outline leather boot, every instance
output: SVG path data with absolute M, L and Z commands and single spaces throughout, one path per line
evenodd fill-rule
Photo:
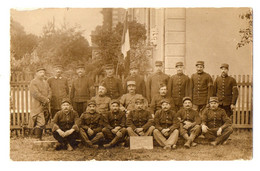
M 93 144 L 92 143 L 87 136 L 84 130 L 82 129 L 80 129 L 80 135 L 82 139 L 85 146 L 92 147 Z
M 105 144 L 104 147 L 107 148 L 114 147 L 117 143 L 119 141 L 120 137 L 116 136 L 115 137 L 109 144 Z
M 41 141 L 42 140 L 42 136 L 43 130 L 40 128 L 35 128 L 35 130 L 36 138 L 40 140 Z
M 186 141 L 189 140 L 189 137 L 187 133 L 183 135 L 183 137 Z
M 104 136 L 102 132 L 98 132 L 100 133 L 97 133 L 95 137 L 91 140 L 92 144 L 96 144 L 97 143 L 103 138 L 104 138 Z
M 191 139 L 189 139 L 184 145 L 184 147 L 189 148 L 190 148 L 192 140 L 191 142 Z

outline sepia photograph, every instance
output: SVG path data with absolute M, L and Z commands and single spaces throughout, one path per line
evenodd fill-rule
M 12 7 L 10 11 L 10 83 L 9 113 L 10 131 L 10 161 L 17 161 L 208 161 L 234 161 L 241 160 L 248 161 L 253 160 L 253 7 L 223 7 L 219 8 L 209 7 L 169 7 L 161 8 L 143 7 L 119 8 L 115 7 L 97 8 L 34 8 L 26 9 Z

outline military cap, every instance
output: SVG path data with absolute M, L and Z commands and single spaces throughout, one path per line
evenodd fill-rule
M 43 70 L 45 71 L 47 70 L 43 67 L 38 67 L 36 70 L 36 72 Z
M 103 82 L 101 83 L 97 86 L 102 87 L 106 88 Z
M 61 104 L 66 103 L 72 104 L 71 103 L 71 102 L 69 98 L 63 98 Z
M 196 63 L 196 67 L 198 65 L 203 65 L 204 67 L 204 61 L 197 61 Z
M 95 105 L 96 107 L 96 101 L 94 100 L 88 100 L 87 104 L 88 106 L 91 105 Z
M 83 68 L 85 69 L 84 63 L 78 63 L 76 69 Z
M 192 101 L 191 97 L 184 97 L 182 101 L 183 103 L 187 100 L 188 100 L 192 102 Z
M 221 67 L 220 68 L 224 67 L 225 68 L 229 69 L 229 65 L 225 63 L 221 64 Z
M 138 97 L 136 98 L 135 99 L 135 103 L 139 102 L 144 103 L 144 98 L 142 97 Z
M 120 101 L 116 99 L 112 99 L 114 100 L 111 100 L 110 105 L 115 104 L 113 103 L 118 103 L 116 104 L 120 105 Z
M 170 100 L 168 99 L 162 99 L 160 102 L 160 104 L 166 103 L 170 104 Z
M 138 69 L 138 68 L 137 64 L 133 63 L 130 64 L 130 69 Z
M 132 85 L 136 85 L 136 81 L 130 80 L 128 81 L 127 82 L 127 86 Z
M 53 67 L 56 68 L 63 68 L 63 66 L 61 64 L 57 63 L 56 64 L 55 63 Z
M 177 62 L 175 66 L 175 67 L 180 66 L 184 66 L 183 63 L 184 62 Z
M 112 64 L 106 64 L 105 67 L 105 69 L 113 69 L 114 67 L 114 65 Z
M 209 102 L 209 103 L 212 102 L 219 102 L 218 99 L 218 97 L 210 97 Z
M 161 61 L 156 61 L 155 64 L 155 66 L 162 66 L 163 64 L 163 62 Z
M 168 86 L 166 84 L 162 82 L 162 83 L 159 84 L 159 88 L 166 87 Z

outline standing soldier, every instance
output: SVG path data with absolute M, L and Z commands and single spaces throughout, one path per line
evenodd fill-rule
M 120 79 L 116 78 L 114 75 L 114 68 L 113 64 L 108 64 L 105 66 L 106 76 L 101 82 L 101 84 L 107 88 L 107 96 L 111 98 L 112 99 L 118 99 L 123 93 L 122 83 Z
M 231 124 L 232 126 L 232 123 L 230 119 L 226 114 L 225 110 L 218 107 L 219 106 L 218 99 L 217 97 L 210 97 L 209 103 L 210 107 L 209 110 L 207 107 L 206 111 L 205 109 L 202 115 L 202 131 L 206 138 L 210 141 L 211 141 L 211 145 L 216 146 L 216 145 L 224 143 L 229 137 L 232 134 L 233 130 Z
M 170 110 L 170 101 L 166 99 L 163 99 L 161 102 L 162 108 L 156 112 L 154 120 L 155 124 L 155 129 L 153 132 L 154 137 L 157 142 L 165 149 L 174 149 L 176 148 L 176 144 L 178 140 L 179 132 L 178 128 L 179 130 L 180 122 L 178 118 L 177 119 L 177 114 L 172 110 Z
M 104 85 L 99 85 L 98 90 L 98 94 L 94 97 L 91 98 L 92 101 L 93 99 L 96 103 L 97 107 L 97 112 L 102 113 L 100 114 L 104 114 L 108 112 L 109 112 L 110 108 L 109 106 L 111 101 L 112 100 L 108 97 L 106 95 L 107 92 L 106 87 L 102 86 Z
M 160 93 L 158 91 L 160 87 L 161 82 L 162 83 L 168 85 L 169 77 L 169 76 L 163 73 L 163 62 L 161 61 L 156 61 L 155 64 L 155 73 L 148 77 L 147 82 L 147 91 L 146 95 L 147 97 L 148 103 L 151 103 L 152 98 L 156 95 Z
M 57 64 L 55 65 L 54 66 L 54 76 L 48 79 L 47 81 L 50 87 L 52 92 L 51 105 L 51 118 L 54 118 L 55 114 L 61 109 L 61 103 L 62 99 L 68 97 L 69 95 L 69 88 L 67 79 L 61 76 L 63 68 L 62 69 L 62 65 L 58 64 Z
M 177 70 L 177 74 L 174 75 L 170 78 L 168 86 L 169 94 L 171 98 L 172 96 L 175 106 L 176 112 L 180 110 L 183 106 L 182 100 L 185 96 L 186 97 L 190 96 L 190 80 L 188 76 L 183 73 L 183 62 L 177 62 L 175 66 Z
M 144 78 L 139 75 L 138 72 L 139 70 L 136 64 L 131 63 L 130 66 L 130 76 L 129 76 L 125 79 L 124 88 L 124 92 L 126 95 L 127 91 L 127 81 L 132 80 L 134 80 L 136 83 L 136 94 L 140 94 L 144 97 L 146 97 L 146 86 L 144 80 Z
M 45 82 L 45 69 L 41 67 L 39 67 L 36 72 L 35 77 L 30 83 L 29 88 L 31 96 L 32 97 L 29 124 L 28 126 L 31 130 L 31 134 L 33 133 L 33 129 L 36 136 L 36 138 L 42 139 L 42 135 L 43 129 L 48 121 L 49 117 L 48 105 L 49 105 L 51 97 L 51 90 L 46 80 Z
M 200 123 L 201 125 L 201 119 L 197 111 L 192 109 L 192 102 L 190 97 L 184 97 L 183 100 L 183 108 L 178 111 L 177 114 L 178 117 L 181 123 L 180 124 L 180 134 L 186 141 L 187 142 L 183 145 L 187 148 L 190 148 L 191 145 L 194 146 L 198 145 L 192 141 L 201 133 L 201 128 Z
M 87 104 L 87 99 L 88 101 L 90 97 L 89 84 L 88 78 L 85 75 L 85 69 L 84 64 L 80 63 L 77 66 L 76 70 L 78 77 L 74 80 L 73 80 L 70 94 L 70 98 L 73 105 L 73 109 L 77 111 L 80 117 L 85 110 L 86 110 Z
M 112 100 L 111 103 L 111 111 L 105 115 L 104 120 L 104 128 L 102 129 L 105 139 L 111 141 L 107 144 L 102 145 L 106 148 L 112 147 L 121 142 L 124 140 L 126 133 L 126 127 L 125 129 L 126 121 L 126 117 L 124 112 L 120 111 L 120 102 L 117 100 Z
M 228 77 L 229 65 L 227 64 L 222 64 L 220 68 L 221 70 L 221 76 L 216 78 L 215 82 L 214 83 L 214 96 L 217 96 L 219 100 L 219 107 L 225 110 L 229 118 L 230 117 L 234 114 L 233 113 L 232 111 L 235 109 L 235 105 L 238 97 L 238 90 L 236 81 L 233 77 L 229 76 Z
M 213 93 L 213 81 L 211 77 L 208 73 L 204 72 L 204 61 L 197 61 L 196 65 L 197 73 L 193 74 L 191 77 L 191 88 L 192 94 L 193 108 L 199 112 L 199 115 L 205 109 L 209 99 L 209 97 L 211 97 Z

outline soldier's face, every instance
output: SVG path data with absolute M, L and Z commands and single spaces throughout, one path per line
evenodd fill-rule
M 197 73 L 202 73 L 204 69 L 204 66 L 202 65 L 197 65 L 196 67 Z
M 107 75 L 108 76 L 112 76 L 114 73 L 114 69 L 112 68 L 107 69 L 105 70 Z
M 164 111 L 168 111 L 170 108 L 171 107 L 169 103 L 162 103 L 162 110 Z
M 71 105 L 69 103 L 65 102 L 66 103 L 61 104 L 61 108 L 64 112 L 68 112 L 71 108 Z
M 135 104 L 135 109 L 139 111 L 143 109 L 144 103 L 140 101 L 137 101 Z
M 91 113 L 95 113 L 96 109 L 96 105 L 92 104 L 90 104 L 89 106 L 88 104 L 87 110 Z
M 128 87 L 128 92 L 131 93 L 135 93 L 136 87 L 135 85 L 128 85 L 127 89 Z
M 58 67 L 56 67 L 55 69 L 54 67 L 54 72 L 55 76 L 60 76 L 62 72 L 62 68 Z
M 164 67 L 160 65 L 156 65 L 155 67 L 155 71 L 158 73 L 162 72 L 163 68 Z
M 165 85 L 163 88 L 162 86 L 159 90 L 159 92 L 161 96 L 165 96 L 167 93 L 167 87 Z
M 36 77 L 42 79 L 44 79 L 45 75 L 45 70 L 41 70 L 37 72 L 36 73 Z
M 98 93 L 98 94 L 102 96 L 103 95 L 105 95 L 107 91 L 105 87 L 101 86 L 99 86 Z
M 189 100 L 185 100 L 183 104 L 184 109 L 191 109 L 192 107 L 192 102 Z
M 83 68 L 78 68 L 76 71 L 79 77 L 80 77 L 85 73 L 85 69 Z
M 134 68 L 133 67 L 130 71 L 130 75 L 132 76 L 136 76 L 138 72 L 138 69 Z
M 223 67 L 221 69 L 221 74 L 225 76 L 226 75 L 228 75 L 228 71 L 229 71 L 227 68 Z
M 183 66 L 177 66 L 176 69 L 178 74 L 184 73 L 183 72 Z
M 112 103 L 110 107 L 112 112 L 118 112 L 119 110 L 119 105 L 117 103 L 113 103 L 113 105 Z
M 218 102 L 213 102 L 215 101 L 209 103 L 210 107 L 210 108 L 214 110 L 218 108 L 219 104 Z

